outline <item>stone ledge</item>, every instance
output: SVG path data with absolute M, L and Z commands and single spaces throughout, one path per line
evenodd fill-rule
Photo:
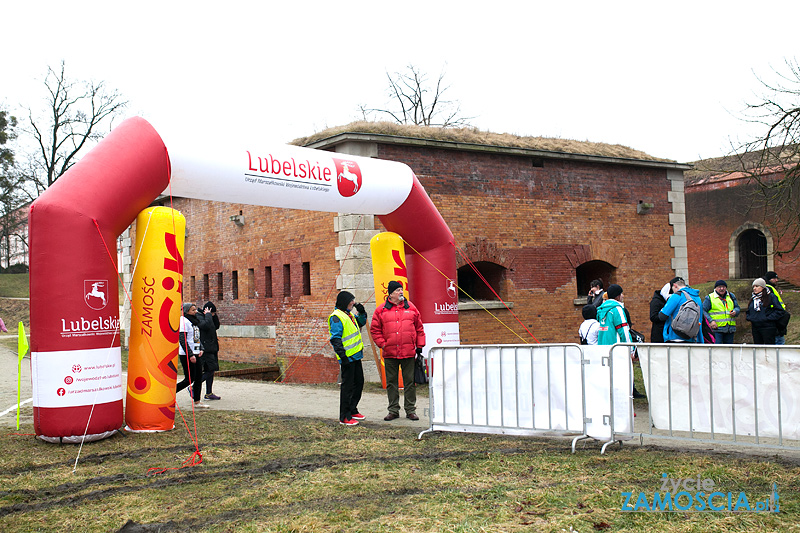
M 276 338 L 276 326 L 258 326 L 236 325 L 222 325 L 217 332 L 218 337 L 223 338 L 253 338 L 272 339 Z
M 215 377 L 230 377 L 244 379 L 266 381 L 276 381 L 280 376 L 280 366 L 261 366 L 263 367 L 258 367 L 234 370 L 222 371 L 215 372 Z
M 513 309 L 515 303 L 511 302 L 504 303 L 496 300 L 480 300 L 478 301 L 462 301 L 458 302 L 458 308 L 459 312 L 473 310 L 496 309 L 506 309 L 506 305 L 509 309 Z

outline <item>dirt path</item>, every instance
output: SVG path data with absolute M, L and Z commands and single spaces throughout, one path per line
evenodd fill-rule
M 338 389 L 315 386 L 254 381 L 223 378 L 214 381 L 214 392 L 223 398 L 217 401 L 204 401 L 215 410 L 250 411 L 293 416 L 338 419 Z M 787 460 L 800 462 L 800 450 L 777 450 L 738 445 L 728 445 L 723 442 L 691 442 L 649 436 L 649 419 L 645 402 L 636 402 L 634 425 L 635 432 L 644 434 L 644 444 L 669 449 L 698 451 L 704 453 L 738 454 L 767 457 L 779 455 Z M 16 427 L 17 386 L 17 355 L 7 348 L 0 346 L 0 427 Z M 388 403 L 386 395 L 382 393 L 366 392 L 362 397 L 359 407 L 369 422 L 413 427 L 421 431 L 430 427 L 428 397 L 418 397 L 417 410 L 420 420 L 415 422 L 402 417 L 392 422 L 383 422 Z M 33 412 L 31 394 L 30 360 L 26 357 L 22 363 L 22 371 L 20 423 L 30 426 Z M 185 412 L 191 412 L 192 402 L 187 392 L 183 391 L 178 395 L 178 405 Z M 639 438 L 628 441 L 625 446 L 639 445 Z M 598 444 L 589 442 L 585 444 L 595 449 Z M 761 439 L 771 443 L 775 439 Z
M 213 410 L 255 411 L 275 414 L 305 417 L 338 418 L 339 393 L 337 389 L 303 385 L 228 379 L 215 379 L 214 390 L 223 399 L 216 401 L 205 401 Z M 0 346 L 0 414 L 0 427 L 16 427 L 17 382 L 17 355 L 8 349 Z M 428 399 L 423 397 L 417 398 L 417 410 L 420 420 L 415 422 L 402 417 L 392 422 L 383 422 L 383 418 L 387 413 L 388 402 L 386 394 L 364 393 L 359 405 L 360 411 L 371 421 L 389 424 L 417 427 L 421 431 L 430 425 L 428 417 Z M 30 359 L 25 358 L 22 363 L 22 387 L 21 398 L 24 403 L 21 408 L 21 423 L 32 423 L 32 403 L 30 399 L 32 394 L 30 364 Z M 188 392 L 182 391 L 178 396 L 178 406 L 185 411 L 192 407 Z

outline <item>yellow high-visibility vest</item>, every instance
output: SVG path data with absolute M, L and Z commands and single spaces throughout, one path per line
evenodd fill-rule
M 343 326 L 342 340 L 347 357 L 351 357 L 363 349 L 363 344 L 360 331 L 353 316 L 338 309 L 335 309 L 328 318 L 329 334 L 332 336 L 330 325 L 330 317 L 335 316 L 340 320 Z M 336 353 L 337 361 L 341 358 Z
M 710 295 L 711 308 L 709 311 L 709 315 L 712 320 L 716 322 L 717 327 L 733 326 L 736 322 L 735 317 L 730 316 L 730 313 L 734 308 L 733 298 L 727 292 L 725 298 L 721 298 L 715 291 Z
M 776 288 L 771 285 L 767 284 L 767 286 L 772 292 L 776 297 L 784 310 L 786 309 L 785 303 L 784 303 L 780 294 L 777 290 Z

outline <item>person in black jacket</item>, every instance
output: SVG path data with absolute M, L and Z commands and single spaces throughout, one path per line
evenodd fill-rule
M 592 305 L 597 308 L 602 304 L 604 300 L 603 295 L 605 294 L 603 281 L 600 279 L 596 279 L 591 282 L 590 287 L 590 291 L 587 297 L 587 305 Z
M 671 293 L 671 284 L 667 283 L 659 290 L 655 291 L 650 302 L 650 321 L 652 322 L 651 331 L 651 343 L 664 343 L 663 330 L 665 322 L 660 319 L 659 313 L 664 306 Z
M 778 322 L 783 316 L 785 312 L 776 296 L 770 290 L 766 285 L 766 281 L 762 278 L 756 278 L 753 283 L 753 292 L 751 300 L 746 313 L 746 319 L 751 322 L 753 338 L 754 344 L 770 345 L 774 345 L 778 329 Z
M 218 354 L 219 346 L 217 331 L 220 326 L 216 306 L 210 301 L 203 306 L 203 313 L 206 319 L 198 325 L 203 352 L 202 363 L 203 371 L 201 382 L 206 382 L 206 393 L 203 399 L 210 400 L 219 400 L 222 398 L 212 392 L 214 376 L 215 372 L 219 370 Z

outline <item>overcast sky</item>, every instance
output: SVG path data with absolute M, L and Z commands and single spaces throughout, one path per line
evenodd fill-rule
M 758 133 L 737 117 L 761 90 L 755 75 L 773 79 L 772 71 L 783 67 L 785 58 L 800 57 L 800 41 L 794 29 L 800 14 L 800 1 L 751 2 L 446 2 L 442 1 L 250 2 L 87 2 L 5 2 L 1 9 L 4 44 L 0 105 L 42 107 L 44 74 L 64 60 L 69 78 L 103 80 L 131 102 L 126 114 L 143 116 L 165 137 L 241 139 L 262 143 L 278 144 L 359 118 L 358 104 L 376 107 L 387 103 L 386 72 L 402 71 L 411 63 L 435 78 L 445 68 L 449 97 L 458 100 L 473 125 L 485 131 L 623 144 L 655 156 L 684 162 L 723 155 L 730 151 L 730 141 Z

